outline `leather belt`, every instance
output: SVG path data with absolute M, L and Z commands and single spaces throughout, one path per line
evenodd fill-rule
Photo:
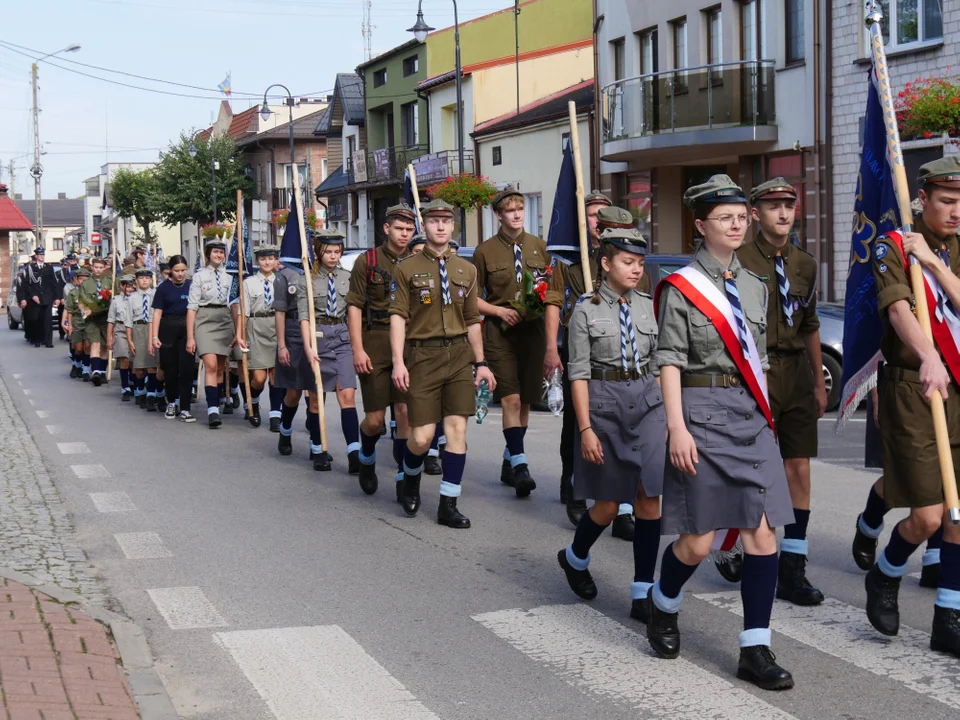
M 625 371 L 621 369 L 613 369 L 591 368 L 591 379 L 595 380 L 623 382 L 640 379 L 646 377 L 650 372 L 649 367 L 645 365 L 638 370 L 633 370 Z
M 261 318 L 274 317 L 275 312 L 271 311 L 263 311 L 259 312 L 251 313 L 251 317 L 257 318 Z
M 882 372 L 884 377 L 889 379 L 920 383 L 920 372 L 915 370 L 884 364 L 882 367 Z
M 228 306 L 225 304 L 210 304 L 203 306 L 199 306 L 202 308 L 225 308 Z
M 138 321 L 133 321 L 134 326 L 135 325 L 149 325 L 151 321 L 136 320 Z
M 416 340 L 409 340 L 408 344 L 412 347 L 430 348 L 447 347 L 457 344 L 467 342 L 467 335 L 461 335 L 450 338 L 435 338 Z
M 328 326 L 343 325 L 345 321 L 344 318 L 333 318 L 326 316 L 320 316 L 316 318 L 317 325 L 324 325 Z
M 768 355 L 772 357 L 793 357 L 805 353 L 806 349 L 768 349 Z
M 738 374 L 729 375 L 691 374 L 683 374 L 681 377 L 681 387 L 740 387 L 745 385 L 742 376 Z

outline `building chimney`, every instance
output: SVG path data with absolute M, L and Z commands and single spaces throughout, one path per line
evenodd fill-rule
M 62 192 L 58 193 L 58 200 L 66 200 L 67 196 L 65 192 Z

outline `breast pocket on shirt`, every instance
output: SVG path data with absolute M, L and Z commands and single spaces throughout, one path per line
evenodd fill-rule
M 409 290 L 411 302 L 414 306 L 419 305 L 426 306 L 433 305 L 435 300 L 434 293 L 434 289 L 435 281 L 431 278 L 412 278 L 409 284 Z
M 590 340 L 590 356 L 592 360 L 620 365 L 620 349 L 619 326 L 612 322 L 608 324 L 588 324 L 588 333 Z
M 689 310 L 689 320 L 691 331 L 691 342 L 698 347 L 698 353 L 702 357 L 706 357 L 711 354 L 716 343 L 720 342 L 719 337 L 710 319 L 696 309 L 691 307 Z
M 744 309 L 744 314 L 755 342 L 759 345 L 760 334 L 766 331 L 767 323 L 767 317 L 760 309 L 752 308 Z
M 642 362 L 651 357 L 656 347 L 658 338 L 658 327 L 656 322 L 651 318 L 645 319 L 641 317 L 634 321 L 638 351 Z
M 545 276 L 547 265 L 545 259 L 538 255 L 525 259 L 525 268 L 533 277 L 535 282 Z
M 470 281 L 466 278 L 459 276 L 450 276 L 450 290 L 453 303 L 457 306 L 462 307 L 470 288 Z
M 810 293 L 810 286 L 806 283 L 797 282 L 792 284 L 789 292 L 789 296 L 791 304 L 791 309 L 794 314 L 800 313 L 809 306 Z M 771 298 L 776 297 L 779 301 L 779 290 L 776 295 L 770 295 Z
M 487 276 L 487 299 L 513 299 L 517 288 L 514 263 L 492 262 L 487 261 L 485 265 Z
M 388 287 L 382 275 L 376 272 L 368 284 L 368 292 L 371 299 L 376 300 L 383 300 L 387 295 Z

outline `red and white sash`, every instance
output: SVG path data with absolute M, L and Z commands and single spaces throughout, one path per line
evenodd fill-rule
M 941 320 L 936 319 L 936 311 L 938 298 L 946 294 L 930 270 L 923 269 L 924 281 L 933 339 L 953 377 L 956 382 L 960 383 L 960 322 L 952 313 L 944 312 Z M 887 233 L 886 237 L 897 246 L 909 276 L 909 261 L 904 251 L 902 234 L 896 231 Z
M 746 337 L 750 357 L 745 357 L 738 335 L 732 306 L 726 296 L 702 273 L 689 265 L 665 277 L 663 281 L 673 286 L 702 313 L 713 323 L 771 429 L 776 431 L 769 402 L 766 380 L 762 368 L 758 351 L 752 335 L 748 330 Z M 655 304 L 658 308 L 662 283 L 657 288 L 655 296 Z

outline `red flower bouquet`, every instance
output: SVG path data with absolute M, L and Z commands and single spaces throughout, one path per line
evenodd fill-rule
M 528 271 L 523 272 L 522 288 L 510 303 L 511 307 L 519 312 L 525 320 L 534 320 L 544 316 L 545 310 L 545 299 L 553 269 L 548 266 L 543 274 L 539 273 L 535 276 Z M 505 333 L 511 327 L 502 322 L 501 327 Z

